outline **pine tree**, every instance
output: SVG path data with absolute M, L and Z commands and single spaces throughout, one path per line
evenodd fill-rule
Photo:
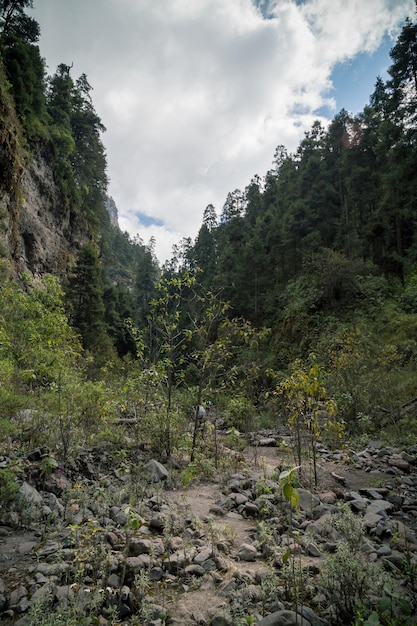
M 70 316 L 73 325 L 80 334 L 83 347 L 94 355 L 97 363 L 100 364 L 108 358 L 111 351 L 111 343 L 106 331 L 105 314 L 105 307 L 103 299 L 103 288 L 101 267 L 96 248 L 93 244 L 86 244 L 80 249 L 73 275 L 69 283 L 68 296 L 71 307 Z

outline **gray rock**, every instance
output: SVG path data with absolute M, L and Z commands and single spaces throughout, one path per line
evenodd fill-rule
M 107 586 L 111 587 L 115 589 L 119 589 L 120 587 L 120 581 L 121 583 L 120 577 L 115 573 L 113 573 L 108 577 L 107 582 Z
M 374 500 L 368 505 L 364 515 L 364 523 L 367 528 L 372 528 L 376 526 L 386 514 L 386 512 L 391 510 L 395 507 L 393 504 L 385 500 Z
M 158 539 L 154 541 L 148 539 L 144 539 L 132 538 L 129 542 L 129 556 L 138 556 L 142 554 L 153 554 L 157 556 L 161 556 L 164 551 L 162 540 Z
M 159 517 L 153 517 L 149 522 L 149 529 L 154 532 L 160 533 L 162 534 L 164 530 L 165 525 L 165 521 L 163 517 L 161 516 L 157 516 Z
M 47 577 L 56 576 L 59 580 L 65 574 L 69 572 L 73 569 L 71 564 L 63 562 L 59 563 L 39 563 L 36 568 L 36 572 L 42 574 Z
M 206 571 L 201 565 L 194 563 L 185 567 L 184 571 L 186 575 L 201 577 L 205 575 Z
M 303 605 L 299 608 L 299 613 L 302 615 L 303 619 L 303 625 L 305 622 L 305 620 L 313 626 L 323 626 L 324 623 L 322 619 L 316 615 L 316 614 L 309 606 Z
M 49 597 L 53 598 L 56 592 L 56 586 L 48 581 L 41 587 L 36 590 L 31 597 L 31 603 L 38 601 L 46 600 Z
M 169 539 L 168 546 L 168 550 L 171 552 L 175 552 L 180 549 L 183 544 L 184 544 L 184 540 L 183 538 L 178 536 L 174 536 Z
M 237 506 L 239 506 L 247 503 L 249 499 L 247 495 L 242 493 L 231 493 L 230 498 L 234 503 Z
M 232 617 L 222 612 L 223 613 L 218 613 L 212 617 L 210 622 L 210 626 L 233 626 L 234 622 Z
M 271 614 L 261 620 L 258 624 L 258 626 L 312 626 L 311 622 L 303 616 L 299 615 L 294 611 L 288 610 L 282 610 Z
M 163 563 L 164 570 L 165 569 L 171 573 L 175 574 L 181 569 L 192 563 L 195 556 L 196 551 L 197 550 L 193 547 L 185 549 L 181 549 L 168 557 Z
M 411 468 L 410 467 L 410 463 L 399 456 L 392 456 L 388 461 L 389 465 L 402 471 L 403 472 L 409 473 Z
M 263 437 L 265 438 L 260 438 L 257 443 L 258 443 L 259 446 L 264 447 L 275 447 L 276 445 L 276 439 L 273 437 Z
M 335 504 L 337 501 L 337 496 L 335 492 L 331 491 L 327 491 L 319 494 L 320 499 L 322 503 L 326 504 L 331 505 Z
M 31 462 L 35 462 L 40 461 L 41 457 L 42 459 L 43 454 L 42 450 L 39 448 L 35 448 L 27 453 L 26 458 Z
M 255 517 L 259 515 L 259 507 L 255 504 L 251 502 L 246 502 L 243 508 L 243 512 L 246 516 L 251 517 Z
M 392 551 L 390 555 L 388 555 L 382 559 L 385 566 L 386 564 L 388 571 L 395 568 L 400 570 L 404 563 L 404 555 L 397 551 Z
M 117 525 L 121 526 L 125 526 L 127 523 L 127 517 L 125 512 L 119 507 L 114 506 L 110 509 L 109 513 L 110 517 Z
M 349 500 L 348 503 L 352 511 L 356 513 L 361 513 L 366 511 L 369 503 L 366 499 L 361 498 L 353 500 Z
M 169 474 L 167 469 L 161 463 L 154 459 L 152 459 L 145 465 L 144 470 L 148 477 L 149 482 L 155 483 L 167 480 Z
M 234 595 L 238 586 L 236 580 L 232 579 L 226 583 L 220 591 L 220 596 L 225 597 L 229 597 L 233 595 Z
M 149 572 L 149 578 L 151 582 L 158 582 L 162 580 L 163 576 L 163 571 L 161 567 L 152 567 Z
M 377 550 L 377 554 L 379 557 L 383 557 L 388 556 L 392 553 L 392 551 L 389 545 L 385 544 L 382 544 Z
M 43 505 L 43 500 L 41 494 L 33 487 L 25 481 L 21 486 L 17 495 L 17 498 L 26 502 L 30 504 L 37 505 Z
M 304 548 L 306 552 L 309 556 L 315 557 L 319 557 L 321 556 L 321 552 L 320 551 L 314 543 L 308 542 L 304 546 Z
M 193 559 L 194 563 L 202 565 L 204 562 L 213 557 L 213 551 L 211 547 L 203 547 L 196 555 Z
M 344 493 L 344 501 L 347 502 L 359 500 L 363 499 L 359 492 L 353 491 L 348 491 Z
M 126 567 L 131 573 L 135 574 L 141 570 L 149 567 L 151 562 L 149 554 L 143 554 L 133 557 L 128 557 L 126 560 Z
M 15 611 L 18 614 L 26 613 L 28 611 L 30 604 L 29 600 L 25 595 L 20 601 L 16 607 Z
M 56 553 L 57 552 L 61 549 L 61 546 L 59 542 L 54 540 L 49 540 L 39 549 L 38 554 L 38 556 L 41 557 L 51 556 L 51 555 Z
M 220 517 L 225 515 L 227 511 L 220 506 L 216 504 L 214 504 L 210 506 L 209 513 Z
M 315 507 L 320 504 L 320 499 L 305 489 L 299 488 L 297 490 L 299 497 L 299 503 L 300 509 L 306 512 L 311 513 Z
M 212 572 L 218 569 L 218 563 L 217 559 L 209 558 L 211 559 L 208 559 L 202 563 L 202 566 L 206 573 L 207 572 Z
M 10 597 L 10 606 L 15 606 L 20 602 L 23 597 L 27 596 L 28 592 L 26 588 L 23 584 L 19 583 L 17 587 L 11 592 Z
M 258 551 L 256 549 L 253 545 L 244 543 L 240 546 L 237 556 L 238 560 L 248 562 L 256 561 L 256 560 L 259 555 Z

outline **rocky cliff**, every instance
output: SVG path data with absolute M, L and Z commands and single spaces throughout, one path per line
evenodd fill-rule
M 86 241 L 86 233 L 81 230 L 75 221 L 71 220 L 71 215 L 59 193 L 54 182 L 52 168 L 42 156 L 38 154 L 29 158 L 24 166 L 15 190 L 3 189 L 0 198 L 0 203 L 3 225 L 2 240 L 3 254 L 7 259 L 12 261 L 17 271 L 29 271 L 35 275 L 50 273 L 59 276 L 64 275 L 73 259 L 77 248 Z
M 28 271 L 36 276 L 51 273 L 62 278 L 73 263 L 78 248 L 89 240 L 88 229 L 80 216 L 73 213 L 59 191 L 54 181 L 53 170 L 45 157 L 39 152 L 27 159 L 16 182 L 17 188 L 14 190 L 6 185 L 0 190 L 0 214 L 1 226 L 0 243 L 2 256 L 12 262 L 17 272 Z M 112 198 L 107 198 L 106 205 L 112 226 L 118 227 L 117 206 Z

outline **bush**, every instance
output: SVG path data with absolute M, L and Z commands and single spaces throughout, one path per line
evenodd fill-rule
M 225 410 L 225 415 L 228 426 L 235 428 L 239 431 L 244 432 L 248 432 L 255 427 L 253 423 L 256 416 L 256 412 L 254 407 L 248 399 L 242 396 L 234 396 L 229 401 Z
M 340 625 L 351 624 L 357 612 L 358 606 L 371 609 L 369 598 L 371 590 L 374 594 L 382 582 L 380 569 L 376 566 L 369 564 L 362 552 L 363 538 L 363 525 L 361 519 L 357 517 L 347 508 L 342 508 L 339 516 L 334 519 L 333 524 L 343 537 L 344 541 L 339 542 L 335 553 L 327 556 L 321 575 L 324 589 L 335 616 L 335 623 Z
M 19 485 L 16 481 L 14 473 L 10 470 L 6 469 L 0 469 L 0 512 L 6 512 L 13 501 L 16 495 L 19 490 Z

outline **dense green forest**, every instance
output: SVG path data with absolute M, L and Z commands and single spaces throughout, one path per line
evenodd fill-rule
M 278 144 L 270 172 L 251 180 L 245 190 L 230 191 L 219 216 L 211 204 L 205 209 L 203 222 L 195 240 L 185 239 L 175 248 L 171 261 L 161 268 L 156 261 L 152 241 L 148 246 L 111 225 L 106 208 L 107 178 L 103 123 L 95 111 L 86 75 L 74 79 L 70 67 L 63 64 L 49 77 L 38 46 L 39 25 L 25 13 L 31 0 L 0 1 L 0 187 L 8 194 L 11 223 L 19 211 L 21 174 L 32 159 L 44 159 L 52 168 L 60 200 L 58 210 L 68 215 L 68 247 L 73 231 L 83 231 L 86 242 L 70 255 L 64 273 L 39 277 L 17 271 L 12 249 L 2 250 L 0 306 L 0 440 L 3 446 L 17 438 L 41 444 L 47 430 L 48 442 L 62 457 L 70 454 L 75 441 L 112 441 L 118 436 L 112 425 L 122 418 L 137 420 L 136 441 L 144 440 L 163 457 L 184 449 L 194 461 L 198 452 L 197 415 L 191 434 L 186 426 L 193 408 L 211 399 L 229 426 L 243 431 L 293 420 L 294 412 L 305 417 L 326 406 L 331 426 L 357 437 L 376 433 L 405 442 L 416 438 L 417 352 L 417 117 L 417 24 L 409 18 L 392 50 L 388 81 L 376 78 L 375 89 L 362 113 L 354 116 L 342 109 L 326 127 L 317 120 L 292 154 Z

